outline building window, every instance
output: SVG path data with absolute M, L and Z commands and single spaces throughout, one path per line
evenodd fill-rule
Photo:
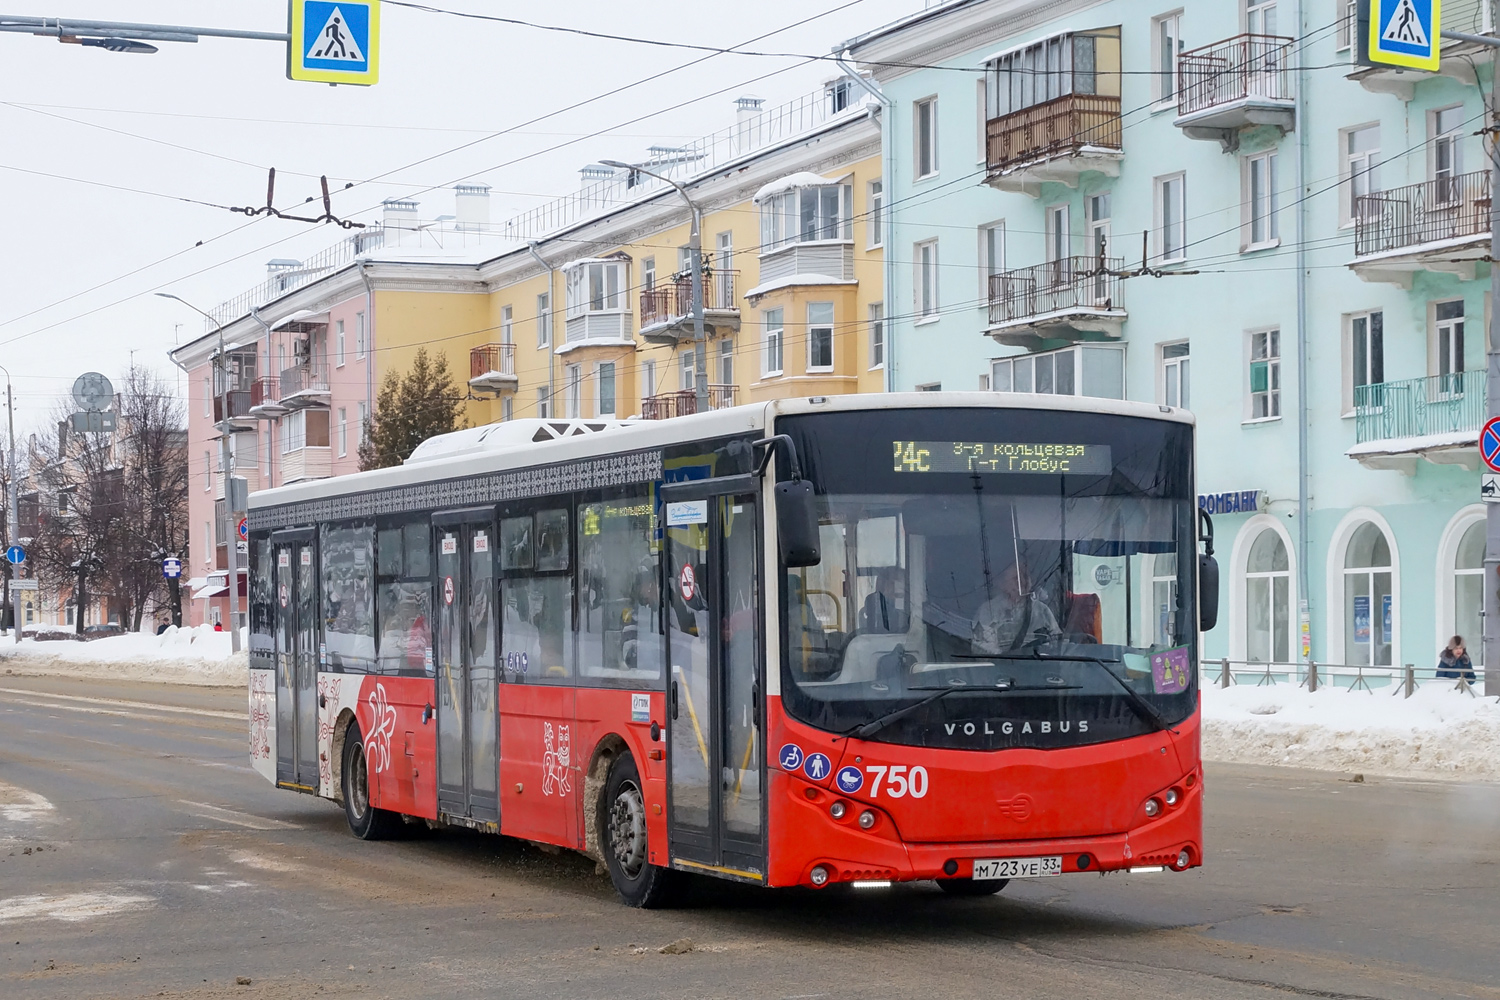
M 942 389 L 942 384 L 939 382 L 933 382 L 931 383 L 926 383 L 915 386 L 915 390 L 919 392 L 940 392 Z
M 514 398 L 511 396 L 505 396 L 501 402 L 501 406 L 502 412 L 501 417 L 502 421 L 510 422 L 514 417 L 514 406 L 513 408 Z
M 883 303 L 874 303 L 869 306 L 869 365 L 871 369 L 883 368 L 885 361 L 885 324 Z
M 642 267 L 642 290 L 649 291 L 654 289 L 656 281 L 656 262 L 654 256 L 643 258 Z
M 314 408 L 295 411 L 282 419 L 283 434 L 282 445 L 283 454 L 313 447 L 328 448 L 330 443 L 330 414 L 328 410 Z
M 653 360 L 648 360 L 642 363 L 643 397 L 654 396 L 657 391 L 657 362 Z
M 914 249 L 915 275 L 915 302 L 916 312 L 919 318 L 927 318 L 936 317 L 939 313 L 938 262 L 938 240 L 930 240 L 915 244 Z
M 1164 263 L 1185 260 L 1187 241 L 1186 227 L 1185 174 L 1180 173 L 1155 179 L 1155 198 L 1158 259 Z
M 1252 332 L 1249 336 L 1249 419 L 1254 420 L 1280 418 L 1280 391 L 1281 387 L 1279 345 L 1279 330 Z
M 936 175 L 938 171 L 937 126 L 937 100 L 935 97 L 914 102 L 914 143 L 916 180 Z
M 725 338 L 719 342 L 718 373 L 719 384 L 729 386 L 735 385 L 734 368 L 734 343 L 732 339 Z
M 990 371 L 991 391 L 1124 399 L 1124 352 L 1121 346 L 1074 346 L 1054 351 L 993 360 Z
M 1120 39 L 1118 27 L 1075 34 L 1057 35 L 986 62 L 987 102 L 990 119 L 1000 118 L 1071 94 L 1119 96 Z
M 336 367 L 344 367 L 346 360 L 346 342 L 345 321 L 341 319 L 336 321 L 335 348 L 335 353 Z
M 1261 35 L 1272 36 L 1276 34 L 1277 25 L 1276 8 L 1276 0 L 1246 0 L 1246 32 L 1253 35 Z
M 1466 529 L 1459 544 L 1454 565 L 1453 592 L 1454 617 L 1451 623 L 1451 634 L 1463 637 L 1471 659 L 1477 665 L 1481 664 L 1482 657 L 1483 567 L 1486 543 L 1486 528 L 1484 520 L 1477 520 Z M 1448 636 L 1439 636 L 1439 641 L 1447 640 Z
M 995 278 L 1004 273 L 1005 267 L 1005 225 L 1003 221 L 979 227 L 979 256 L 981 272 L 981 286 L 978 301 L 981 308 L 988 308 L 988 301 L 995 291 Z
M 354 437 L 354 446 L 357 453 L 363 442 L 365 427 L 368 419 L 367 404 L 361 401 L 357 406 L 357 422 Z
M 1378 385 L 1384 382 L 1383 345 L 1383 313 L 1379 311 L 1348 316 L 1347 325 L 1347 383 L 1348 393 L 1345 398 L 1345 413 L 1351 412 L 1361 401 L 1362 394 L 1358 391 L 1361 387 Z
M 696 352 L 694 348 L 689 348 L 680 352 L 679 357 L 679 389 L 683 391 L 696 391 Z
M 337 436 L 339 457 L 345 457 L 348 452 L 348 434 L 347 409 L 341 406 L 338 410 L 338 425 Z
M 808 334 L 807 339 L 807 367 L 808 371 L 831 370 L 833 366 L 834 308 L 833 303 L 809 303 L 807 307 Z
M 1461 138 L 1463 134 L 1464 114 L 1461 105 L 1434 111 L 1429 114 L 1429 126 L 1432 136 L 1431 170 L 1435 185 L 1434 197 L 1439 204 L 1453 204 L 1462 200 L 1461 183 L 1457 180 L 1462 173 Z
M 595 417 L 614 416 L 616 412 L 616 379 L 615 375 L 616 367 L 614 363 L 600 362 L 596 369 L 596 400 Z
M 762 311 L 763 343 L 763 376 L 781 375 L 783 370 L 784 314 L 782 308 Z
M 506 345 L 513 344 L 513 309 L 511 305 L 502 306 L 501 312 L 500 329 L 501 343 Z
M 206 491 L 212 490 L 215 484 L 215 473 L 213 468 L 211 451 L 204 450 L 204 478 L 205 482 L 204 489 Z
M 627 308 L 624 293 L 626 287 L 625 262 L 614 260 L 603 261 L 596 260 L 577 263 L 566 270 L 566 314 L 571 318 L 592 312 L 617 311 Z
M 538 349 L 549 347 L 551 339 L 551 324 L 550 293 L 543 293 L 536 296 L 537 334 L 537 345 Z
M 581 418 L 581 392 L 582 370 L 581 365 L 574 364 L 565 366 L 565 376 L 566 380 L 565 389 L 566 417 L 573 419 Z
M 1347 184 L 1347 197 L 1341 200 L 1341 224 L 1351 224 L 1360 212 L 1359 199 L 1366 195 L 1377 193 L 1381 190 L 1379 175 L 1380 157 L 1380 130 L 1377 124 L 1341 130 L 1340 136 L 1342 151 L 1342 175 Z
M 1358 4 L 1357 0 L 1336 0 L 1336 8 L 1338 12 L 1338 20 L 1336 32 L 1335 50 L 1340 52 L 1349 50 L 1353 45 L 1357 28 L 1357 14 Z
M 542 419 L 550 419 L 551 415 L 551 409 L 550 405 L 551 397 L 551 386 L 539 386 L 537 392 L 537 400 L 536 404 L 537 416 Z
M 1160 350 L 1162 401 L 1166 406 L 1190 408 L 1190 362 L 1188 341 L 1162 345 Z
M 833 240 L 845 241 L 852 240 L 852 185 L 830 184 L 812 185 L 773 192 L 757 198 L 761 225 L 762 254 L 794 243 Z
M 1464 370 L 1464 302 L 1460 300 L 1436 303 L 1434 307 L 1435 322 L 1434 367 L 1433 373 L 1442 379 L 1441 390 L 1444 394 L 1463 393 L 1462 377 Z
M 356 313 L 356 360 L 364 359 L 368 349 L 368 337 L 366 319 L 366 314 L 362 311 Z
M 1044 234 L 1046 258 L 1049 262 L 1064 260 L 1071 255 L 1070 230 L 1070 207 L 1065 203 L 1046 207 L 1044 217 Z
M 1246 158 L 1244 162 L 1244 176 L 1247 231 L 1245 235 L 1245 249 L 1254 249 L 1279 243 L 1277 178 L 1277 154 L 1273 151 Z
M 1090 196 L 1086 200 L 1088 234 L 1089 238 L 1087 252 L 1091 258 L 1107 257 L 1110 251 L 1111 225 L 1111 194 L 1106 192 Z
M 869 182 L 867 189 L 867 220 L 868 248 L 875 248 L 883 245 L 884 233 L 884 199 L 882 178 Z
M 1153 78 L 1153 99 L 1160 103 L 1175 102 L 1180 88 L 1179 55 L 1182 49 L 1181 36 L 1181 10 L 1152 19 L 1152 64 L 1155 71 Z
M 1355 666 L 1389 666 L 1392 662 L 1393 628 L 1398 609 L 1394 607 L 1392 584 L 1392 557 L 1389 543 L 1383 531 L 1373 522 L 1365 522 L 1358 527 L 1351 537 L 1346 550 L 1343 575 L 1344 592 L 1345 662 Z
M 1246 570 L 1246 624 L 1245 647 L 1247 660 L 1259 663 L 1291 663 L 1291 580 L 1287 548 L 1280 534 L 1272 528 L 1263 528 L 1251 543 Z
M 205 376 L 203 380 L 203 416 L 206 418 L 212 418 L 213 414 L 213 403 L 214 395 L 212 385 L 212 380 L 210 376 Z

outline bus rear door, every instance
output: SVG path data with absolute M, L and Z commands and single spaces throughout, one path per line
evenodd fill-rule
M 317 678 L 319 641 L 316 530 L 302 530 L 273 534 L 275 597 L 275 620 L 277 752 L 277 785 L 315 793 L 319 791 Z

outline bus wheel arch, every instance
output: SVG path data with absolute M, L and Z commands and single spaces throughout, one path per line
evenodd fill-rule
M 352 709 L 345 708 L 335 722 L 329 752 L 330 772 L 337 776 L 333 782 L 333 799 L 340 804 L 344 804 L 342 773 L 346 736 L 351 725 L 357 721 Z
M 617 758 L 631 753 L 629 744 L 617 733 L 610 733 L 602 737 L 594 749 L 584 779 L 583 801 L 584 855 L 599 863 L 604 863 L 603 849 L 598 840 L 599 830 L 600 804 L 612 765 Z

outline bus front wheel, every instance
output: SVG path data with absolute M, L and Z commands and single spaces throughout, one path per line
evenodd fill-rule
M 342 766 L 342 788 L 345 813 L 351 832 L 358 838 L 364 840 L 384 839 L 392 835 L 400 822 L 397 814 L 373 807 L 370 803 L 368 766 L 361 731 L 357 722 L 351 722 L 345 736 Z
M 658 908 L 669 903 L 677 874 L 670 869 L 650 863 L 646 808 L 638 769 L 632 757 L 627 753 L 619 756 L 611 765 L 599 803 L 597 820 L 598 844 L 615 889 L 629 906 L 640 908 Z

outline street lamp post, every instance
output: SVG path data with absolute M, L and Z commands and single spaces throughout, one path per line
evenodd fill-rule
M 18 504 L 18 477 L 15 447 L 12 384 L 9 370 L 0 365 L 0 371 L 4 371 L 7 381 L 6 399 L 7 403 L 9 439 L 8 459 L 7 534 L 9 544 L 17 546 L 19 531 Z M 14 642 L 18 644 L 21 640 L 19 616 L 19 596 L 15 584 L 19 580 L 20 566 L 14 563 L 10 566 L 8 593 Z
M 234 470 L 230 436 L 232 431 L 228 391 L 228 373 L 222 325 L 218 320 L 191 303 L 172 293 L 156 292 L 158 296 L 175 300 L 202 315 L 216 326 L 218 339 L 218 352 L 217 365 L 219 374 L 221 417 L 216 426 L 220 433 L 221 467 L 223 471 L 224 496 L 226 508 L 230 507 L 232 477 Z M 231 641 L 232 652 L 238 653 L 240 649 L 238 588 L 238 532 L 232 529 L 226 545 Z M 233 523 L 235 511 L 226 509 L 229 521 Z
M 643 167 L 612 160 L 601 160 L 601 165 L 642 173 L 671 185 L 687 204 L 691 213 L 691 227 L 689 244 L 692 291 L 692 311 L 694 338 L 695 398 L 695 412 L 703 413 L 709 411 L 708 374 L 706 364 L 706 349 L 704 323 L 704 296 L 702 266 L 701 225 L 701 210 L 688 194 L 685 187 L 677 181 Z

